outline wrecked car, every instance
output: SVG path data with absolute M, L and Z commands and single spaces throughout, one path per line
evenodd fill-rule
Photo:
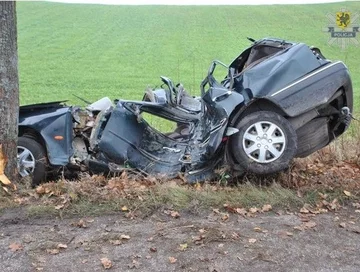
M 346 131 L 350 123 L 353 104 L 352 84 L 347 67 L 340 61 L 332 61 L 324 57 L 319 49 L 304 44 L 277 39 L 267 38 L 256 41 L 251 39 L 252 44 L 227 66 L 219 61 L 212 62 L 206 76 L 200 85 L 201 95 L 197 97 L 190 96 L 182 84 L 176 84 L 166 77 L 161 77 L 162 87 L 147 90 L 142 101 L 117 100 L 113 103 L 106 97 L 83 110 L 56 102 L 20 107 L 18 154 L 18 166 L 21 176 L 32 175 L 34 185 L 45 179 L 47 173 L 61 169 L 99 173 L 117 172 L 130 167 L 145 174 L 162 175 L 171 178 L 181 174 L 190 182 L 208 180 L 216 177 L 216 169 L 225 168 L 236 175 L 248 172 L 262 175 L 274 173 L 288 168 L 292 158 L 304 157 L 322 148 Z M 153 127 L 142 117 L 144 112 L 176 123 L 176 128 L 171 133 L 163 133 Z M 215 68 L 223 65 L 227 71 L 220 79 L 215 77 Z

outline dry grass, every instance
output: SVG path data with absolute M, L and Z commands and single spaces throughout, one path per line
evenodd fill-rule
M 22 205 L 28 205 L 28 214 L 32 216 L 55 215 L 61 216 L 74 215 L 95 215 L 121 211 L 126 206 L 126 212 L 147 214 L 160 209 L 169 209 L 186 210 L 194 212 L 210 208 L 221 208 L 225 204 L 240 208 L 259 207 L 265 204 L 270 204 L 275 208 L 292 209 L 307 203 L 314 205 L 326 194 L 329 201 L 336 199 L 342 203 L 359 198 L 360 194 L 360 144 L 360 127 L 356 122 L 347 134 L 327 147 L 304 159 L 296 159 L 288 171 L 272 176 L 262 177 L 247 175 L 235 181 L 223 180 L 219 182 L 189 185 L 180 179 L 164 181 L 150 177 L 129 177 L 126 171 L 117 177 L 90 176 L 86 175 L 77 181 L 61 180 L 44 184 L 32 190 L 26 182 L 10 196 L 0 190 L 0 209 Z M 345 195 L 344 191 L 350 192 L 351 196 Z
M 71 182 L 64 180 L 45 184 L 25 193 L 20 197 L 22 204 L 28 205 L 28 215 L 33 216 L 39 216 L 43 215 L 52 216 L 56 215 L 61 216 L 76 215 L 87 216 L 115 212 L 120 212 L 126 207 L 127 212 L 145 215 L 157 210 L 165 209 L 186 210 L 195 213 L 208 208 L 220 208 L 225 204 L 233 206 L 246 208 L 255 206 L 260 207 L 266 204 L 270 204 L 274 207 L 289 208 L 302 205 L 302 200 L 291 190 L 282 187 L 275 183 L 273 185 L 264 187 L 247 184 L 232 187 L 209 184 L 186 185 L 180 179 L 162 183 L 158 181 L 144 179 L 140 181 L 132 180 L 123 175 L 119 177 L 107 179 L 100 176 L 87 177 L 75 182 Z
M 27 206 L 29 216 L 68 216 L 74 215 L 87 216 L 115 212 L 121 212 L 126 206 L 126 212 L 145 215 L 157 210 L 166 209 L 185 210 L 196 213 L 209 208 L 221 208 L 225 204 L 240 208 L 261 207 L 266 204 L 270 204 L 274 207 L 287 208 L 302 206 L 303 202 L 294 191 L 285 188 L 274 182 L 270 185 L 264 186 L 247 183 L 231 186 L 224 186 L 217 184 L 203 183 L 205 184 L 188 185 L 180 179 L 165 182 L 152 178 L 132 179 L 124 172 L 120 177 L 106 178 L 102 176 L 85 176 L 78 181 L 71 181 L 61 180 L 44 184 L 34 189 L 21 187 L 13 197 L 11 203 Z
M 293 189 L 312 190 L 316 189 L 331 190 L 339 189 L 351 191 L 356 195 L 360 196 L 360 126 L 357 121 L 349 130 L 349 132 L 328 146 L 306 158 L 295 160 L 291 170 L 281 176 L 279 181 L 283 187 Z

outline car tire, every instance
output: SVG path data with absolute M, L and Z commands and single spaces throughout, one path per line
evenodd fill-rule
M 296 157 L 302 158 L 307 156 L 326 146 L 330 141 L 328 125 L 328 117 L 318 118 L 314 119 L 297 130 L 298 144 L 297 152 Z
M 281 171 L 289 167 L 290 162 L 294 157 L 297 151 L 297 136 L 295 131 L 290 122 L 280 115 L 274 112 L 266 111 L 256 111 L 242 118 L 235 126 L 240 131 L 231 137 L 228 145 L 229 151 L 238 167 L 244 171 L 260 175 L 271 174 Z
M 18 140 L 17 150 L 18 154 L 18 170 L 21 177 L 31 176 L 33 186 L 37 185 L 46 179 L 46 165 L 47 159 L 45 150 L 43 146 L 35 140 L 29 137 L 19 137 Z

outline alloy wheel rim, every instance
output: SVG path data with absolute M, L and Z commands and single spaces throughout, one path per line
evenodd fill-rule
M 249 158 L 259 163 L 266 164 L 274 161 L 281 157 L 284 152 L 286 145 L 286 139 L 285 135 L 283 131 L 280 127 L 273 123 L 268 121 L 259 121 L 249 126 L 247 130 L 245 131 L 242 142 L 244 151 Z
M 35 166 L 36 161 L 35 158 L 29 149 L 26 148 L 21 146 L 18 146 L 17 149 L 17 163 L 19 174 L 23 177 L 27 176 L 34 172 Z

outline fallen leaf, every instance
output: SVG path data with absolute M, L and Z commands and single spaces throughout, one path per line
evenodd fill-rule
M 247 212 L 245 208 L 236 208 L 235 210 L 237 214 L 239 214 L 243 216 L 246 216 Z
M 310 222 L 305 222 L 304 224 L 305 228 L 309 229 L 314 228 L 317 224 L 313 221 L 308 221 Z
M 305 222 L 304 222 L 300 225 L 299 226 L 295 226 L 294 229 L 301 231 L 302 231 L 314 228 L 317 224 L 313 221 L 307 221 Z
M 279 232 L 280 237 L 283 238 L 288 238 L 289 236 L 293 236 L 293 233 L 285 230 L 283 230 Z
M 192 241 L 197 245 L 203 244 L 203 239 L 206 237 L 203 235 L 199 235 L 201 236 L 194 236 L 192 237 Z
M 23 246 L 19 243 L 11 243 L 9 246 L 10 250 L 13 252 L 19 251 L 23 249 Z
M 60 252 L 59 249 L 55 248 L 56 249 L 47 249 L 46 252 L 52 255 L 55 255 L 59 253 Z
M 82 219 L 81 218 L 78 222 L 70 224 L 73 226 L 75 226 L 79 228 L 87 228 L 87 225 L 86 225 L 84 220 Z
M 65 244 L 61 244 L 61 243 L 57 245 L 57 248 L 60 249 L 66 249 L 68 246 Z
M 300 213 L 307 214 L 311 212 L 312 213 L 317 213 L 315 212 L 314 212 L 312 206 L 309 204 L 307 203 L 306 202 L 300 210 Z
M 327 213 L 328 211 L 328 209 L 324 209 L 320 208 L 319 210 L 318 208 L 319 213 Z
M 254 230 L 256 232 L 262 232 L 262 229 L 259 227 L 255 227 Z
M 206 230 L 202 228 L 203 229 L 199 229 L 200 234 L 201 233 L 205 233 L 206 231 Z
M 120 237 L 121 239 L 128 240 L 131 238 L 129 237 L 131 236 L 122 234 Z
M 337 199 L 335 198 L 331 203 L 328 208 L 332 210 L 336 210 L 340 208 L 340 205 Z
M 155 247 L 151 247 L 150 250 L 152 252 L 157 252 L 157 248 Z
M 177 259 L 173 257 L 169 257 L 169 262 L 172 264 L 176 263 Z
M 255 227 L 254 230 L 256 232 L 264 233 L 268 233 L 268 230 L 262 229 L 259 227 Z
M 360 227 L 358 226 L 351 226 L 347 229 L 350 231 L 355 233 L 360 234 Z
M 138 269 L 140 266 L 140 262 L 138 262 L 138 261 L 134 259 L 133 261 L 132 259 L 132 264 L 128 265 L 129 268 L 133 269 L 134 268 Z
M 3 152 L 2 146 L 0 143 L 0 182 L 4 184 L 5 185 L 10 185 L 11 183 L 11 182 L 4 173 L 5 168 L 7 163 L 7 158 Z
M 220 213 L 219 209 L 213 209 L 213 211 L 215 214 L 219 214 Z
M 248 241 L 249 243 L 253 244 L 258 240 L 254 238 L 250 238 Z
M 350 197 L 352 194 L 348 191 L 344 190 L 343 192 L 346 196 Z
M 349 225 L 347 223 L 343 222 L 342 222 L 338 225 L 342 228 L 347 229 L 345 230 L 360 234 L 360 227 L 356 226 L 354 226 L 351 221 L 349 223 L 353 225 Z
M 104 229 L 106 232 L 111 232 L 112 230 L 112 228 L 106 225 Z
M 121 240 L 110 240 L 110 242 L 109 240 L 110 244 L 114 245 L 118 246 L 116 245 L 121 245 L 122 244 Z
M 311 217 L 315 216 L 311 214 L 299 214 L 299 217 L 302 222 L 306 222 L 310 221 Z
M 9 189 L 3 186 L 2 185 L 2 189 L 7 193 L 10 194 Z
M 120 209 L 124 212 L 127 212 L 128 211 L 128 207 L 126 206 L 124 206 Z
M 236 208 L 233 207 L 228 204 L 224 204 L 223 206 L 225 209 L 226 210 L 229 212 L 234 213 L 236 212 Z
M 262 208 L 262 212 L 267 212 L 271 210 L 272 210 L 272 206 L 269 204 L 265 204 Z
M 106 258 L 102 258 L 100 259 L 101 263 L 105 269 L 109 269 L 113 266 L 111 260 L 109 260 L 109 259 L 105 257 Z
M 249 209 L 249 212 L 252 213 L 257 213 L 258 212 L 258 208 L 254 207 L 253 207 Z
M 171 216 L 171 217 L 175 218 L 179 218 L 180 216 L 179 212 L 171 210 L 164 210 L 164 213 Z
M 36 193 L 42 195 L 40 194 L 45 194 L 45 190 L 44 186 L 41 185 L 39 186 L 35 189 Z
M 295 226 L 294 229 L 296 230 L 303 231 L 304 229 L 305 228 L 301 225 L 299 226 Z
M 199 241 L 205 238 L 204 237 L 203 235 L 200 236 L 193 236 L 192 239 L 194 241 Z
M 309 211 L 307 208 L 303 207 L 300 209 L 300 213 L 306 214 L 310 212 Z
M 181 245 L 180 243 L 179 248 L 181 251 L 185 251 L 188 247 L 188 244 L 186 243 L 182 244 Z
M 179 212 L 175 211 L 171 211 L 170 213 L 171 217 L 175 218 L 179 218 L 180 216 Z
M 57 210 L 61 210 L 60 209 L 64 208 L 65 205 L 63 204 L 62 204 L 55 206 L 56 211 Z
M 323 199 L 325 199 L 329 196 L 326 194 L 322 194 L 324 193 L 319 192 L 319 196 Z

